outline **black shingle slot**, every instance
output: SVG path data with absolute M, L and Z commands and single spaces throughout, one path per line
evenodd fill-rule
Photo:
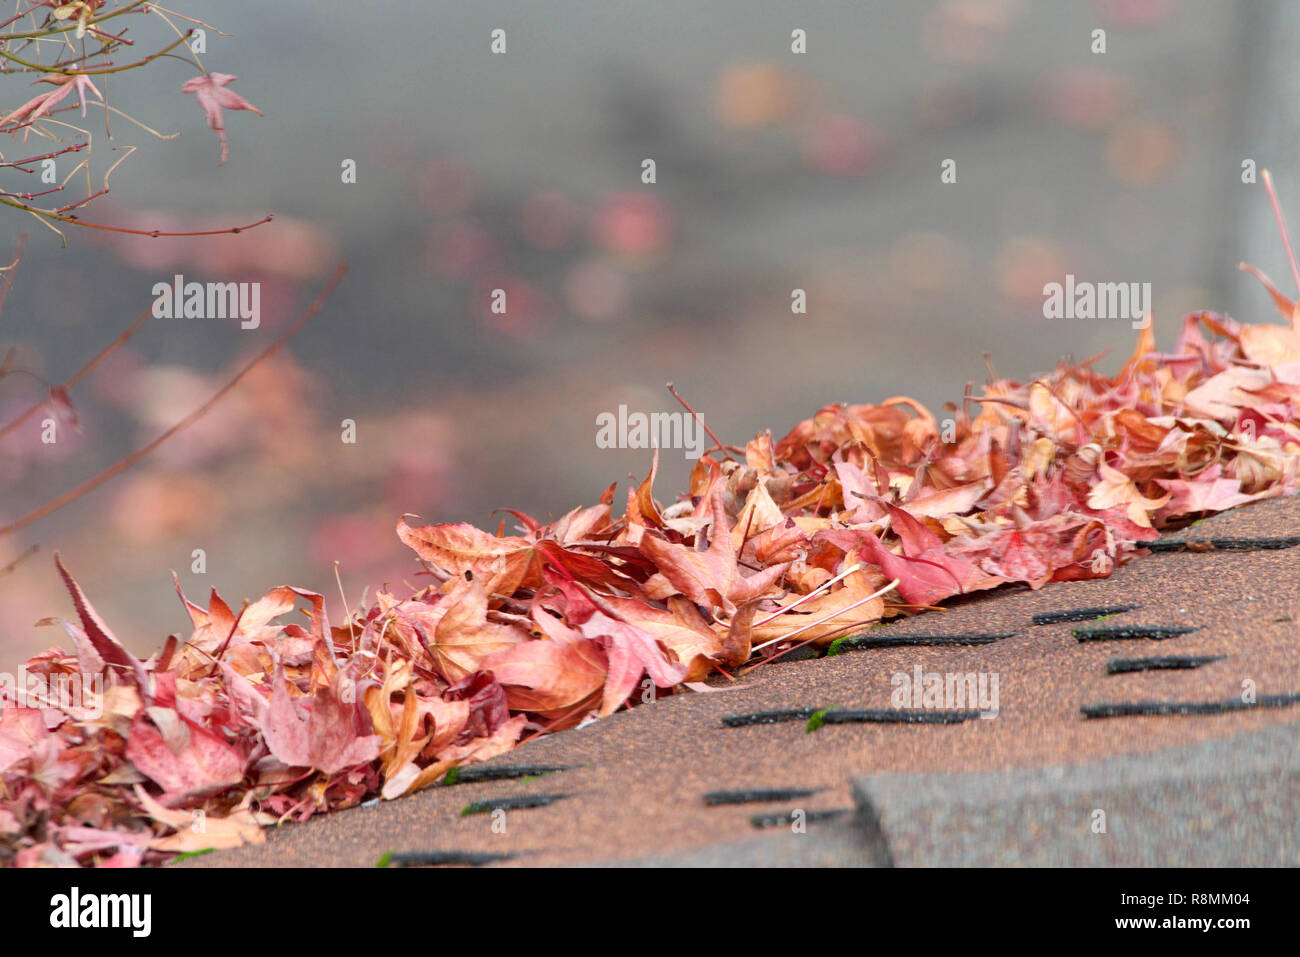
M 1081 706 L 1081 712 L 1085 718 L 1101 718 L 1131 716 L 1170 715 L 1209 715 L 1260 708 L 1280 708 L 1300 703 L 1300 691 L 1288 694 L 1259 696 L 1255 702 L 1248 703 L 1236 698 L 1213 702 L 1157 702 L 1107 703 Z
M 1137 610 L 1139 606 L 1117 605 L 1119 606 L 1105 606 L 1089 607 L 1056 611 L 1039 612 L 1032 615 L 1033 625 L 1045 625 L 1069 622 L 1083 622 L 1111 615 Z
M 444 784 L 464 784 L 490 781 L 518 779 L 525 777 L 539 776 L 567 770 L 565 766 L 500 766 L 472 765 L 455 768 L 448 774 Z
M 1198 627 L 1158 626 L 1138 626 L 1134 625 L 1085 629 L 1073 629 L 1072 634 L 1079 642 L 1135 639 L 1162 640 L 1169 639 L 1196 631 Z
M 848 650 L 862 650 L 872 648 L 906 647 L 913 646 L 974 646 L 988 644 L 1014 636 L 1015 632 L 1007 633 L 937 634 L 886 635 L 875 634 L 869 632 L 836 641 L 832 646 L 836 653 Z
M 1162 541 L 1158 540 L 1144 543 L 1141 546 L 1153 553 L 1172 553 L 1181 552 L 1186 550 L 1199 551 L 1211 550 L 1212 546 L 1208 540 L 1180 540 Z
M 964 722 L 980 716 L 981 711 L 975 710 L 881 708 L 877 709 L 830 709 L 821 712 L 821 724 L 876 723 L 949 724 Z M 722 719 L 725 727 L 740 727 L 807 720 L 817 714 L 818 709 L 803 708 L 779 711 L 763 712 L 727 716 Z
M 975 710 L 917 709 L 901 709 L 887 708 L 883 709 L 842 710 L 829 710 L 824 713 L 823 720 L 824 724 L 867 723 L 897 723 L 950 724 L 959 723 L 978 718 L 982 712 Z
M 767 814 L 751 816 L 750 823 L 756 828 L 764 829 L 792 825 L 795 820 L 794 811 L 777 814 Z M 808 823 L 834 819 L 849 813 L 849 809 L 831 809 L 829 810 L 803 812 L 803 820 Z
M 1276 550 L 1294 547 L 1300 544 L 1300 536 L 1284 537 L 1191 539 L 1147 542 L 1142 546 L 1153 552 L 1167 552 L 1225 550 L 1235 551 Z
M 1222 660 L 1227 656 L 1221 655 L 1213 656 L 1170 656 L 1126 659 L 1116 658 L 1108 661 L 1106 666 L 1107 674 L 1115 674 L 1156 670 L 1180 670 L 1193 669 Z
M 1289 537 L 1269 537 L 1249 539 L 1239 538 L 1221 538 L 1211 539 L 1211 544 L 1215 549 L 1224 550 L 1277 550 L 1290 548 L 1300 545 L 1300 535 Z
M 388 866 L 395 867 L 440 866 L 458 865 L 463 866 L 478 866 L 513 859 L 516 855 L 509 853 L 496 853 L 453 851 L 418 851 L 414 852 L 395 852 L 388 856 Z
M 732 805 L 750 803 L 783 802 L 811 796 L 817 793 L 821 789 L 753 789 L 751 790 L 721 791 L 708 792 L 704 796 L 704 803 L 711 806 L 722 805 Z
M 484 813 L 489 813 L 496 810 L 519 810 L 547 806 L 570 796 L 566 794 L 541 794 L 537 795 L 525 795 L 482 800 L 474 802 L 464 807 L 461 812 L 462 816 Z
M 724 716 L 722 722 L 725 727 L 740 727 L 802 721 L 810 719 L 817 709 L 811 708 L 794 709 L 740 714 Z

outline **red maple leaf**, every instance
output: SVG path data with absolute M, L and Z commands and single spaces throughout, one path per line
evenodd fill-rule
M 708 492 L 713 525 L 709 530 L 709 548 L 704 551 L 697 551 L 675 544 L 647 531 L 641 541 L 640 550 L 654 562 L 672 585 L 692 600 L 708 608 L 722 607 L 728 615 L 734 614 L 738 605 L 768 594 L 789 567 L 789 561 L 774 565 L 748 577 L 742 575 L 737 560 L 738 551 L 731 534 L 731 528 L 725 507 L 725 482 L 715 481 Z

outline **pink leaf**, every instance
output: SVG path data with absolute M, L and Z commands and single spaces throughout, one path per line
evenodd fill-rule
M 223 123 L 223 109 L 240 110 L 248 110 L 263 115 L 260 110 L 238 94 L 224 87 L 238 78 L 234 75 L 219 73 L 209 75 L 192 78 L 184 83 L 181 89 L 183 93 L 195 93 L 200 107 L 204 110 L 209 126 L 218 133 L 222 151 L 221 165 L 225 163 L 228 157 L 228 145 Z
M 274 677 L 270 705 L 262 730 L 267 745 L 274 756 L 290 766 L 315 768 L 329 775 L 374 760 L 378 755 L 382 738 L 369 733 L 371 726 L 368 713 L 357 705 L 356 700 L 344 701 L 336 685 L 341 684 L 342 672 L 335 676 L 335 681 L 312 696 L 296 701 L 290 697 L 284 672 L 278 669 Z
M 147 693 L 148 688 L 147 677 L 143 664 L 126 649 L 94 610 L 79 586 L 65 567 L 57 553 L 54 557 L 57 568 L 71 596 L 77 612 L 82 622 L 88 639 L 103 660 L 108 664 L 129 668 L 133 671 L 141 691 Z
M 220 788 L 239 783 L 243 777 L 245 761 L 241 754 L 219 736 L 171 711 L 165 735 L 140 711 L 131 723 L 125 754 L 138 770 L 169 792 L 181 793 Z M 169 746 L 168 739 L 177 744 L 177 730 L 180 725 L 188 729 L 188 740 L 178 753 Z M 171 709 L 149 709 L 157 713 Z

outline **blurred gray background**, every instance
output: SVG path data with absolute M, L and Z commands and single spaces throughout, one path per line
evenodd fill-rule
M 70 232 L 68 249 L 32 220 L 6 214 L 9 243 L 28 230 L 28 252 L 0 322 L 0 346 L 17 345 L 25 367 L 60 382 L 152 303 L 151 286 L 181 271 L 189 281 L 263 281 L 263 326 L 155 320 L 74 394 L 83 432 L 52 449 L 21 437 L 0 447 L 0 515 L 11 520 L 109 464 L 195 407 L 311 299 L 337 260 L 352 264 L 342 288 L 294 342 L 200 424 L 118 479 L 0 545 L 0 566 L 38 542 L 42 551 L 0 582 L 0 667 L 60 639 L 36 619 L 70 612 L 49 560 L 56 547 L 122 639 L 145 652 L 188 623 L 170 588 L 169 568 L 197 602 L 216 586 L 232 605 L 286 582 L 326 592 L 338 608 L 333 562 L 354 605 L 364 586 L 418 579 L 392 528 L 401 513 L 495 527 L 505 506 L 550 519 L 596 499 L 606 486 L 648 472 L 648 452 L 596 448 L 595 416 L 619 408 L 671 412 L 670 379 L 725 441 L 741 444 L 766 427 L 778 436 L 826 403 L 911 395 L 934 408 L 986 377 L 986 352 L 1002 377 L 1025 378 L 1058 360 L 1115 350 L 1099 367 L 1113 372 L 1135 342 L 1127 321 L 1044 320 L 1042 284 L 1065 278 L 1152 283 L 1158 341 L 1169 346 L 1185 312 L 1208 307 L 1245 319 L 1272 319 L 1268 298 L 1235 264 L 1248 258 L 1290 291 L 1290 279 L 1262 185 L 1241 183 L 1242 160 L 1273 168 L 1284 205 L 1300 211 L 1295 145 L 1297 17 L 1292 4 L 1203 0 L 944 0 L 940 2 L 366 2 L 176 2 L 180 11 L 218 26 L 202 59 L 266 114 L 226 113 L 231 161 L 219 168 L 217 139 L 180 85 L 196 71 L 176 58 L 107 82 L 109 102 L 176 139 L 160 143 L 115 119 L 113 144 L 141 147 L 113 176 L 113 193 L 87 216 L 110 223 L 236 224 L 275 211 L 277 223 L 237 237 L 170 241 Z M 655 491 L 666 501 L 684 486 L 690 463 L 666 451 Z M 0 381 L 0 413 L 22 407 L 40 393 L 30 378 Z M 21 78 L 4 77 L 6 109 L 30 96 Z M 487 311 L 488 289 L 508 290 L 507 316 Z M 808 315 L 790 314 L 793 288 L 807 290 Z M 506 30 L 508 53 L 490 54 L 492 29 Z M 342 419 L 358 422 L 356 445 L 339 441 Z M 657 184 L 640 182 L 642 159 L 656 160 Z M 357 161 L 358 182 L 340 183 L 342 160 Z M 957 183 L 940 184 L 943 160 L 956 160 Z M 793 29 L 807 31 L 807 53 L 790 52 Z M 207 552 L 207 574 L 190 572 L 194 548 Z M 1106 30 L 1106 54 L 1090 52 L 1096 28 Z M 112 161 L 97 139 L 96 172 Z M 137 36 L 166 37 L 143 22 Z

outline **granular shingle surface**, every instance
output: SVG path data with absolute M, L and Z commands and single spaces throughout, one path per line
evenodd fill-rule
M 765 666 L 733 682 L 713 681 L 715 692 L 678 694 L 576 729 L 536 740 L 486 765 L 565 767 L 540 779 L 487 780 L 430 789 L 409 797 L 323 816 L 271 831 L 265 844 L 200 857 L 184 866 L 372 865 L 385 853 L 518 854 L 489 866 L 706 863 L 880 863 L 887 855 L 856 845 L 854 816 L 817 821 L 819 813 L 855 807 L 852 779 L 889 773 L 942 775 L 1079 765 L 1119 755 L 1141 755 L 1286 724 L 1300 734 L 1300 705 L 1193 714 L 1084 718 L 1082 707 L 1139 702 L 1216 702 L 1285 696 L 1300 691 L 1300 549 L 1165 551 L 1135 560 L 1105 580 L 1047 585 L 1042 590 L 1012 589 L 956 600 L 947 608 L 901 621 L 872 635 L 1011 634 L 1000 640 L 980 645 L 896 645 L 863 648 L 832 657 Z M 724 716 L 772 711 L 889 709 L 897 675 L 912 676 L 922 674 L 983 676 L 988 691 L 996 675 L 996 715 L 955 723 L 827 723 L 810 733 L 802 720 L 726 728 Z M 1300 500 L 1291 498 L 1252 505 L 1209 519 L 1177 534 L 1182 538 L 1276 538 L 1300 535 Z M 816 793 L 769 807 L 708 804 L 711 791 L 810 790 Z M 1195 628 L 1174 638 L 1077 641 L 1073 629 L 1104 627 Z M 1110 659 L 1174 655 L 1217 659 L 1199 667 L 1107 673 Z M 462 817 L 467 804 L 551 793 L 569 795 L 547 806 Z M 1133 605 L 1103 622 L 1033 624 L 1034 614 Z M 801 834 L 785 825 L 757 832 L 749 820 L 756 814 L 788 814 L 794 810 L 814 819 Z

